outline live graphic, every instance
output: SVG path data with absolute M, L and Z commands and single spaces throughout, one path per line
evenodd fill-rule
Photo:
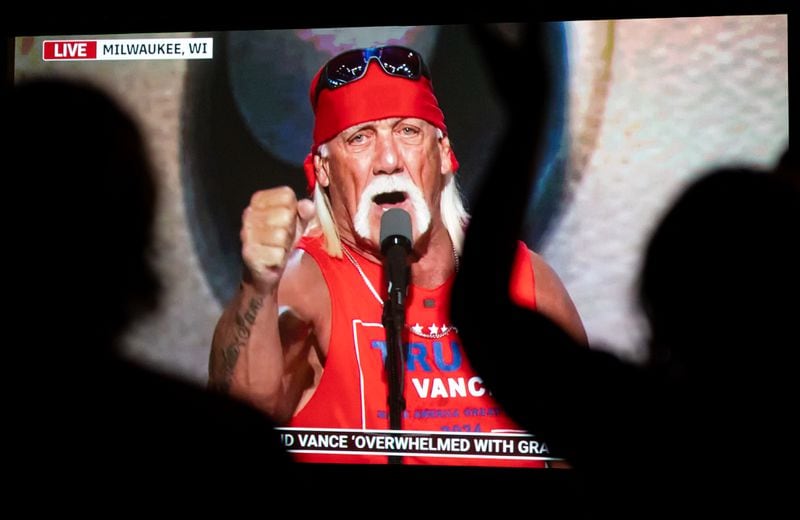
M 113 60 L 159 60 L 182 59 L 213 59 L 213 38 L 162 38 L 154 39 L 147 39 L 75 40 L 47 40 L 43 42 L 42 53 L 42 60 L 47 61 Z

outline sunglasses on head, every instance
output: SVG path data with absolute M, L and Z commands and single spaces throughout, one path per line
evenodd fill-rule
M 360 79 L 366 74 L 370 60 L 375 59 L 387 74 L 408 79 L 417 80 L 422 76 L 431 79 L 430 73 L 420 54 L 412 49 L 400 46 L 384 46 L 348 51 L 338 55 L 331 59 L 323 68 L 315 91 L 314 100 L 315 106 L 323 89 L 335 89 Z

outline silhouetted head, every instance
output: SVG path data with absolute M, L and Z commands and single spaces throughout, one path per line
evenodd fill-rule
M 681 195 L 660 224 L 649 243 L 640 282 L 640 299 L 650 322 L 656 355 L 665 353 L 690 372 L 719 375 L 726 369 L 735 377 L 740 369 L 747 367 L 755 373 L 760 363 L 777 363 L 787 354 L 789 338 L 796 337 L 798 313 L 797 295 L 799 266 L 800 206 L 797 192 L 783 179 L 770 173 L 744 169 L 726 169 L 716 171 L 698 180 Z
M 25 209 L 14 224 L 21 230 L 21 258 L 25 280 L 30 283 L 30 297 L 41 302 L 35 306 L 44 318 L 42 324 L 46 331 L 64 335 L 83 349 L 109 346 L 126 325 L 139 314 L 154 307 L 157 300 L 159 284 L 149 258 L 156 191 L 150 165 L 136 123 L 107 95 L 90 85 L 57 80 L 37 80 L 19 84 L 10 90 L 7 102 L 12 160 L 7 163 L 17 165 L 23 189 L 15 194 Z
M 776 168 L 776 175 L 793 185 L 795 189 L 800 190 L 800 164 L 798 164 L 797 154 L 792 152 L 791 148 L 787 148 L 782 155 Z

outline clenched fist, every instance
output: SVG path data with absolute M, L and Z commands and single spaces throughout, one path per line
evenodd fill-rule
M 294 191 L 288 187 L 280 187 L 256 192 L 252 197 L 249 205 L 243 213 L 240 237 L 242 242 L 242 256 L 248 271 L 246 275 L 258 290 L 265 293 L 273 291 L 277 286 L 286 264 L 290 252 L 302 235 L 315 214 L 313 202 L 307 199 L 297 201 Z

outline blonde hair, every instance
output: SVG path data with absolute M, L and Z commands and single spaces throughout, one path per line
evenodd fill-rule
M 462 194 L 455 178 L 455 171 L 446 173 L 440 200 L 440 214 L 445 227 L 457 252 L 460 253 L 463 246 L 464 235 L 469 216 L 465 208 Z M 340 237 L 332 215 L 330 200 L 326 191 L 316 181 L 313 196 L 318 220 L 324 236 L 324 248 L 331 257 L 342 258 L 342 249 Z M 326 158 L 330 155 L 326 142 L 318 147 L 319 157 Z M 441 140 L 444 136 L 442 130 L 437 128 L 437 138 Z
M 322 190 L 320 182 L 316 182 L 315 185 L 313 199 L 315 206 L 317 218 L 324 237 L 324 247 L 326 251 L 331 257 L 342 258 L 342 248 L 338 230 L 333 220 L 329 197 L 326 192 Z M 320 148 L 320 153 L 322 150 L 323 144 Z

